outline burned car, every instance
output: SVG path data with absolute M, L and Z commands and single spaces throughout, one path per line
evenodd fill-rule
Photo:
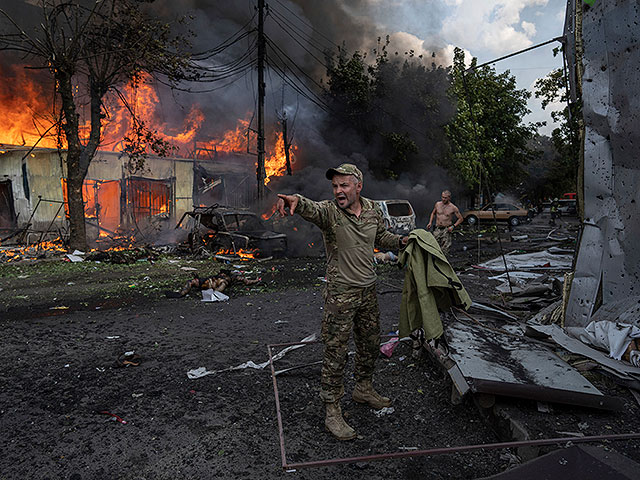
M 287 249 L 287 235 L 268 230 L 259 216 L 249 210 L 222 206 L 216 204 L 209 207 L 196 207 L 191 211 L 186 212 L 175 227 L 188 229 L 188 244 L 193 252 L 203 247 L 212 252 L 223 251 L 233 253 L 242 250 L 248 250 L 255 251 L 256 256 L 283 256 Z M 182 226 L 186 219 L 186 226 Z
M 386 228 L 393 233 L 401 235 L 407 235 L 416 228 L 416 216 L 413 208 L 409 201 L 405 200 L 393 199 L 395 200 L 377 200 L 376 202 L 379 206 L 382 212 Z

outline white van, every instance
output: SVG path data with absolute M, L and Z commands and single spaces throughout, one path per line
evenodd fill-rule
M 379 200 L 375 202 L 381 207 L 386 228 L 393 233 L 401 235 L 407 235 L 416 228 L 416 217 L 415 212 L 409 201 L 405 200 L 395 199 L 393 200 Z

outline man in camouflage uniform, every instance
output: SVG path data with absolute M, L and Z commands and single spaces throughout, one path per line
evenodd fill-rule
M 349 440 L 356 437 L 356 433 L 344 420 L 340 406 L 340 400 L 344 394 L 344 371 L 348 353 L 348 341 L 353 328 L 356 349 L 355 364 L 356 385 L 352 397 L 357 403 L 365 403 L 376 409 L 391 406 L 391 400 L 378 394 L 372 387 L 372 377 L 379 350 L 379 311 L 376 292 L 376 277 L 373 265 L 374 244 L 385 249 L 396 249 L 406 244 L 407 238 L 392 234 L 385 229 L 381 211 L 373 201 L 360 196 L 362 185 L 362 172 L 352 164 L 343 164 L 327 171 L 326 176 L 332 183 L 334 200 L 316 202 L 299 195 L 279 195 L 278 206 L 281 215 L 285 215 L 286 206 L 292 216 L 295 212 L 322 229 L 327 256 L 327 285 L 324 295 L 325 303 L 322 330 L 324 349 L 320 396 L 326 407 L 325 427 L 339 440 Z

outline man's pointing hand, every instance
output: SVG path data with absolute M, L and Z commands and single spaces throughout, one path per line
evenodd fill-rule
M 299 201 L 299 197 L 295 195 L 290 195 L 278 194 L 277 209 L 281 216 L 283 217 L 286 215 L 285 208 L 287 207 L 289 208 L 290 216 L 294 214 Z

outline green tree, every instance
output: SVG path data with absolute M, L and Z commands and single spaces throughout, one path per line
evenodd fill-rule
M 24 26 L 1 9 L 0 12 L 9 25 L 0 36 L 0 49 L 18 51 L 31 61 L 31 66 L 48 70 L 55 81 L 56 99 L 60 106 L 59 117 L 56 126 L 60 133 L 59 146 L 67 148 L 64 160 L 66 165 L 70 232 L 69 243 L 72 248 L 85 249 L 86 237 L 82 188 L 89 166 L 101 141 L 101 131 L 107 115 L 103 101 L 108 92 L 116 92 L 119 85 L 136 78 L 143 72 L 161 76 L 171 84 L 185 78 L 197 78 L 197 72 L 184 50 L 189 42 L 172 34 L 172 25 L 153 17 L 150 12 L 152 0 L 106 0 L 96 1 L 40 0 L 40 17 L 35 28 Z M 163 153 L 168 146 L 145 129 L 140 120 L 135 121 L 134 135 L 129 138 L 129 154 L 133 163 L 137 163 L 143 154 L 141 141 Z M 85 138 L 81 133 L 81 111 L 88 105 L 89 134 Z M 21 23 L 31 20 L 20 18 Z
M 563 108 L 551 112 L 552 119 L 559 126 L 552 131 L 551 138 L 556 152 L 546 176 L 548 195 L 558 196 L 562 193 L 576 190 L 577 176 L 580 152 L 579 119 L 581 115 L 581 107 L 580 102 L 569 104 L 567 79 L 562 69 L 556 69 L 543 78 L 538 80 L 535 85 L 535 96 L 542 99 L 542 108 L 545 109 L 557 103 L 563 104 Z
M 477 60 L 473 57 L 470 70 L 465 69 L 464 52 L 456 47 L 451 75 L 452 79 L 449 93 L 457 106 L 455 117 L 446 127 L 447 136 L 449 141 L 450 153 L 444 166 L 465 185 L 472 191 L 480 187 L 494 193 L 515 187 L 525 175 L 523 167 L 535 154 L 527 146 L 539 124 L 523 124 L 523 117 L 531 111 L 527 107 L 527 101 L 531 94 L 527 90 L 517 90 L 515 78 L 508 71 L 498 75 L 492 67 L 487 66 L 476 68 Z

